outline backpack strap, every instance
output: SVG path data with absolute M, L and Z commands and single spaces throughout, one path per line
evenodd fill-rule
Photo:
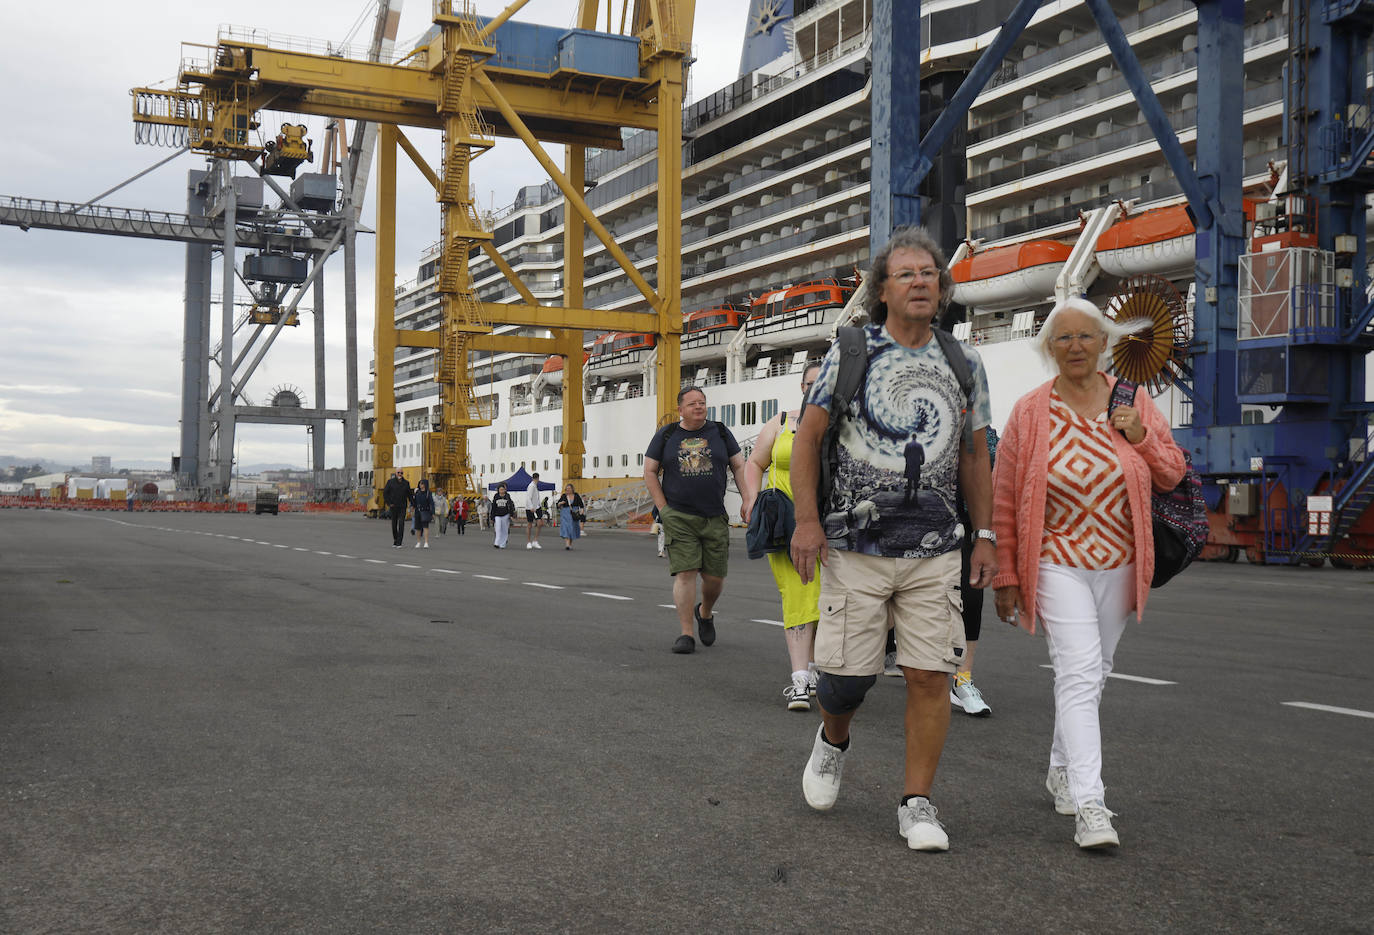
M 973 374 L 962 349 L 962 343 L 950 333 L 940 328 L 932 326 L 932 330 L 963 393 L 966 404 L 971 398 L 974 386 Z
M 962 350 L 962 343 L 949 332 L 932 325 L 933 333 L 954 375 L 964 397 L 964 433 L 966 450 L 972 452 L 972 433 L 967 416 L 974 386 L 973 372 Z
M 837 335 L 840 351 L 836 383 L 829 412 L 829 424 L 832 429 L 847 411 L 859 388 L 864 383 L 868 363 L 866 339 L 862 328 L 847 326 L 838 329 Z

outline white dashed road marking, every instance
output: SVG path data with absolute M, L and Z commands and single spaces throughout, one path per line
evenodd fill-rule
M 560 586 L 535 582 L 523 582 L 525 585 L 533 587 L 555 590 L 560 590 L 564 589 L 563 586 Z
M 1356 709 L 1305 702 L 1282 702 L 1286 706 L 1366 718 L 1374 719 L 1374 711 L 1367 711 Z
M 582 592 L 584 595 L 598 597 L 612 600 L 629 601 L 634 599 L 626 596 L 610 594 L 601 592 Z
M 437 573 L 451 574 L 454 575 L 461 574 L 461 572 L 455 570 L 442 568 L 435 568 L 430 570 Z
M 1123 680 L 1146 684 L 1161 686 L 1178 684 L 1177 682 L 1146 677 L 1136 676 L 1112 672 L 1107 677 Z M 1040 668 L 1052 669 L 1052 665 L 1046 664 L 1041 664 Z
M 504 577 L 482 574 L 474 574 L 473 577 L 498 581 L 503 581 L 510 580 Z
M 782 627 L 785 625 L 783 621 L 779 621 L 766 619 L 755 619 L 751 622 L 754 622 L 774 626 Z
M 422 567 L 417 565 L 410 564 L 396 563 L 396 567 L 410 569 L 418 569 Z
M 387 564 L 387 562 L 383 560 L 373 559 L 364 559 L 364 561 L 368 563 L 379 564 Z

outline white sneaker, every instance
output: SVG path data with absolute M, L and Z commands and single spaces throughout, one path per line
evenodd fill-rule
M 414 548 L 418 549 L 421 548 L 422 543 L 421 543 L 417 541 L 415 544 Z
M 973 683 L 971 679 L 961 682 L 957 675 L 950 696 L 952 705 L 959 708 L 969 715 L 979 717 L 988 717 L 992 712 L 990 706 L 986 703 L 980 692 Z
M 783 693 L 786 699 L 788 710 L 805 712 L 810 710 L 810 702 L 807 687 L 807 680 L 804 675 L 799 677 L 794 675 L 791 681 L 785 688 Z
M 428 542 L 427 542 L 423 544 L 423 548 L 427 549 L 430 547 Z
M 803 793 L 808 804 L 815 810 L 829 810 L 835 804 L 840 786 L 846 752 L 826 742 L 823 736 L 823 724 L 818 729 L 811 754 L 803 774 Z
M 532 543 L 534 549 L 538 550 L 542 550 L 542 547 L 538 541 Z
M 807 694 L 813 697 L 817 694 L 818 686 L 818 670 L 813 668 L 808 671 L 807 684 Z
M 1074 815 L 1078 812 L 1075 803 L 1071 794 L 1067 772 L 1067 768 L 1063 766 L 1051 766 L 1047 774 L 1045 785 L 1047 790 L 1053 796 L 1055 811 L 1062 815 Z
M 883 674 L 886 676 L 901 677 L 903 673 L 897 664 L 895 650 L 894 652 L 885 653 Z
M 527 542 L 526 547 L 527 551 L 533 549 L 533 543 L 531 543 Z
M 1080 848 L 1090 849 L 1120 846 L 1119 838 L 1110 820 L 1114 815 L 1101 800 L 1095 800 L 1084 805 L 1077 811 L 1074 841 Z
M 919 796 L 898 808 L 899 832 L 907 841 L 910 849 L 922 851 L 947 851 L 949 844 L 948 836 L 937 817 L 937 809 L 924 797 Z

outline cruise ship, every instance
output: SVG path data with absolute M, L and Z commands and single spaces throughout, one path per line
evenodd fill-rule
M 684 107 L 681 383 L 704 387 L 711 412 L 745 444 L 780 410 L 798 407 L 801 370 L 824 352 L 869 261 L 870 11 L 868 0 L 793 0 L 783 4 L 754 1 L 738 80 Z M 1143 284 L 1170 306 L 1186 307 L 1193 271 L 1193 231 L 1182 193 L 1085 5 L 1066 0 L 1042 7 L 949 144 L 923 190 L 932 203 L 926 222 L 951 256 L 957 302 L 946 321 L 958 337 L 977 346 L 990 374 L 994 425 L 1001 425 L 1017 397 L 1046 376 L 1028 342 L 1060 291 L 1071 287 L 1107 307 Z M 562 460 L 562 359 L 475 352 L 470 366 L 492 425 L 468 433 L 473 472 L 485 487 L 524 468 L 560 485 L 571 474 Z M 608 490 L 642 478 L 643 453 L 655 426 L 653 334 L 588 332 L 583 362 L 585 395 L 583 491 Z M 1269 201 L 1282 169 L 1283 73 L 1289 51 L 1284 0 L 1256 0 L 1245 5 L 1244 183 L 1247 199 Z M 1196 7 L 1186 0 L 1111 3 L 1186 151 L 1196 138 Z M 655 282 L 656 216 L 654 134 L 625 133 L 623 149 L 587 152 L 588 203 L 649 281 Z M 563 197 L 546 181 L 522 188 L 512 205 L 490 218 L 496 246 L 542 303 L 561 303 Z M 932 119 L 1013 7 L 1011 0 L 923 3 L 923 109 Z M 396 464 L 415 480 L 422 472 L 422 438 L 440 414 L 433 349 L 403 348 L 396 351 Z M 642 309 L 643 299 L 598 240 L 587 238 L 585 306 L 608 309 Z M 440 322 L 436 245 L 420 257 L 416 278 L 397 288 L 396 327 L 433 330 Z M 470 268 L 482 302 L 511 301 L 517 294 L 488 258 L 477 258 Z M 360 486 L 372 486 L 371 402 L 364 408 L 359 443 Z M 1180 425 L 1190 418 L 1183 398 L 1163 387 L 1160 403 Z

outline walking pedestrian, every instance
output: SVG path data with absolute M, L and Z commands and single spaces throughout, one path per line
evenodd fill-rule
M 421 479 L 413 495 L 414 523 L 417 541 L 414 548 L 429 548 L 429 529 L 435 513 L 435 499 L 429 488 L 429 483 L 427 479 Z
M 539 533 L 544 523 L 545 510 L 541 508 L 541 502 L 539 486 L 539 473 L 533 473 L 530 484 L 525 493 L 525 512 L 527 523 L 527 540 L 526 549 L 543 549 L 539 542 Z
M 388 506 L 394 549 L 403 547 L 406 514 L 413 493 L 401 470 L 397 469 L 383 488 L 383 502 Z
M 644 479 L 664 527 L 670 575 L 674 576 L 673 594 L 681 631 L 671 650 L 684 655 L 695 651 L 694 626 L 703 646 L 711 646 L 716 638 L 714 607 L 722 592 L 728 570 L 729 526 L 724 501 L 728 471 L 734 475 L 739 491 L 748 489 L 740 446 L 722 422 L 708 421 L 705 392 L 693 385 L 678 392 L 679 421 L 655 433 L 645 453 Z M 698 578 L 700 582 L 700 600 L 696 599 Z
M 809 711 L 817 677 L 814 661 L 814 641 L 819 612 L 820 580 L 815 570 L 810 581 L 803 583 L 787 551 L 767 553 L 766 557 L 782 599 L 784 635 L 792 675 L 783 692 L 787 708 L 794 711 Z M 746 467 L 749 489 L 746 512 L 751 514 L 757 494 L 764 486 L 777 490 L 790 499 L 793 495 L 791 481 L 791 459 L 797 424 L 803 409 L 782 413 L 779 419 L 769 421 L 759 433 Z M 801 384 L 803 406 L 821 366 L 813 363 L 804 368 Z
M 453 510 L 453 514 L 456 525 L 457 532 L 460 536 L 465 534 L 465 529 L 470 509 L 469 502 L 466 497 L 458 497 L 454 499 Z
M 492 504 L 491 499 L 485 495 L 481 495 L 476 504 L 480 530 L 485 531 L 490 527 Z
M 1037 347 L 1056 373 L 1053 379 L 1023 396 L 1013 408 L 1000 445 L 995 484 L 995 524 L 1001 570 L 994 581 L 997 616 L 1034 634 L 1041 622 L 1054 675 L 1055 717 L 1046 785 L 1058 813 L 1076 816 L 1074 842 L 1084 849 L 1120 846 L 1103 793 L 1100 700 L 1131 610 L 1140 621 L 1155 570 L 1150 490 L 1170 491 L 1183 477 L 1187 465 L 1165 419 L 1144 389 L 1137 389 L 1132 405 L 1111 406 L 1115 381 L 1100 368 L 1110 357 L 1110 348 L 1127 330 L 1107 321 L 1095 305 L 1081 297 L 1057 304 L 1037 333 Z
M 565 550 L 571 550 L 573 541 L 580 537 L 582 519 L 584 515 L 584 502 L 571 483 L 567 483 L 562 494 L 555 503 L 559 513 L 559 533 L 565 544 Z
M 500 549 L 506 549 L 510 526 L 515 509 L 514 502 L 507 491 L 505 483 L 500 483 L 496 492 L 491 501 L 491 508 L 493 524 L 495 530 L 494 547 Z
M 434 493 L 434 514 L 441 535 L 446 535 L 450 517 L 450 504 L 442 489 L 437 489 Z
M 898 830 L 912 850 L 947 851 L 948 837 L 930 797 L 950 718 L 949 685 L 964 640 L 959 607 L 959 545 L 963 530 L 954 509 L 956 480 L 962 484 L 977 529 L 970 583 L 985 588 L 997 573 L 991 526 L 991 477 L 983 431 L 991 420 L 986 376 L 977 352 L 933 330 L 933 320 L 952 295 L 953 281 L 940 248 L 923 228 L 899 228 L 874 260 L 864 340 L 869 361 L 854 400 L 837 413 L 839 460 L 828 502 L 817 503 L 820 457 L 840 369 L 840 341 L 827 352 L 793 442 L 791 469 L 796 515 L 791 557 L 803 584 L 810 581 L 819 558 L 821 586 L 815 657 L 819 671 L 817 694 L 822 716 L 803 775 L 803 794 L 810 807 L 827 811 L 837 799 L 855 712 L 883 669 L 883 648 L 890 617 L 906 688 L 903 796 L 897 810 Z M 913 439 L 922 445 L 921 487 L 909 490 L 906 454 Z

